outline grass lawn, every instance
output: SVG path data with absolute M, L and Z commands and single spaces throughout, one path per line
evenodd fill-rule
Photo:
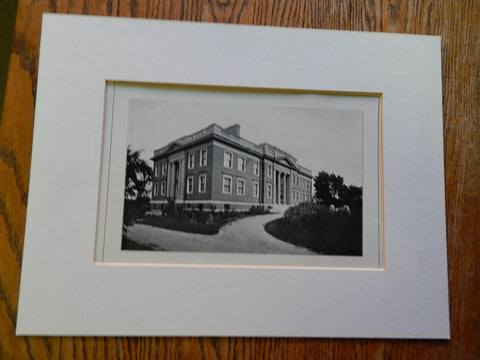
M 305 247 L 319 254 L 334 255 L 351 255 L 362 256 L 362 241 L 361 234 L 357 234 L 347 226 L 339 227 L 323 233 L 307 227 L 300 227 L 292 225 L 282 218 L 270 222 L 265 225 L 265 230 L 270 234 L 279 239 L 295 245 Z

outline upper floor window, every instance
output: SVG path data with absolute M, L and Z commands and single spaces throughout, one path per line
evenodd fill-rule
M 195 158 L 194 153 L 189 153 L 188 156 L 188 169 L 190 169 L 194 168 L 194 160 Z
M 154 166 L 154 176 L 157 177 L 160 175 L 160 165 L 159 163 L 155 163 Z
M 161 165 L 162 171 L 162 175 L 165 175 L 167 171 L 167 162 L 163 162 Z
M 246 158 L 244 157 L 239 156 L 238 159 L 238 170 L 244 172 L 245 170 Z
M 206 174 L 200 174 L 199 177 L 199 185 L 198 192 L 201 193 L 205 193 L 206 191 Z
M 260 162 L 256 161 L 254 163 L 254 174 L 255 176 L 259 176 L 259 163 Z
M 231 168 L 233 167 L 233 154 L 230 152 L 225 151 L 224 154 L 224 167 Z
M 245 180 L 240 178 L 238 178 L 237 181 L 237 195 L 245 196 Z
M 269 165 L 267 167 L 267 176 L 268 178 L 272 178 L 272 167 L 273 166 Z
M 200 152 L 200 166 L 206 166 L 207 164 L 207 149 L 202 149 Z

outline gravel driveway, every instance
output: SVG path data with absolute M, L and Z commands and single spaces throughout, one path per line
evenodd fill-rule
M 280 214 L 269 214 L 246 217 L 228 224 L 221 228 L 219 233 L 214 235 L 194 234 L 160 228 L 148 225 L 140 224 L 136 224 L 128 228 L 127 234 L 129 239 L 140 244 L 146 244 L 153 245 L 157 250 L 172 251 L 224 252 L 249 253 L 292 254 L 313 254 L 310 250 L 287 243 L 272 236 L 265 231 L 264 225 L 269 222 L 280 217 Z

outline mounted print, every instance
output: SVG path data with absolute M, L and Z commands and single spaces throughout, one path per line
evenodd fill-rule
M 103 174 L 105 206 L 99 213 L 105 215 L 105 225 L 100 224 L 97 242 L 102 245 L 96 259 L 107 262 L 122 259 L 126 261 L 169 261 L 170 257 L 190 259 L 190 252 L 202 253 L 216 263 L 231 264 L 227 254 L 262 254 L 267 264 L 274 264 L 276 257 L 267 255 L 295 255 L 286 262 L 290 265 L 317 265 L 382 267 L 382 236 L 380 207 L 381 191 L 380 97 L 375 95 L 349 94 L 338 95 L 305 91 L 280 91 L 273 89 L 249 89 L 161 84 L 138 84 L 109 81 L 106 85 L 106 109 Z M 364 227 L 364 212 L 376 221 Z M 243 256 L 246 264 L 252 264 L 249 256 Z M 256 256 L 256 265 L 262 265 L 261 257 Z M 122 156 L 126 159 L 124 164 L 117 163 Z M 108 218 L 116 228 L 109 226 Z

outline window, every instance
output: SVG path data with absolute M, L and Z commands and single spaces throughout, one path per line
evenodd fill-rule
M 245 171 L 245 167 L 246 161 L 245 157 L 243 157 L 239 156 L 238 159 L 238 170 L 243 172 Z
M 187 179 L 187 193 L 189 194 L 193 193 L 194 181 L 194 177 L 192 176 L 188 176 Z
M 253 184 L 253 196 L 256 198 L 260 197 L 259 196 L 259 183 L 258 181 L 254 181 Z
M 194 157 L 195 159 L 194 153 L 189 153 L 188 156 L 188 169 L 190 169 L 194 168 Z
M 268 165 L 267 168 L 267 176 L 268 178 L 272 178 L 272 166 Z
M 307 180 L 306 182 L 307 186 L 307 189 L 310 189 L 310 181 Z
M 154 196 L 158 196 L 159 185 L 156 181 L 153 185 L 153 194 Z
M 224 154 L 224 167 L 228 168 L 232 168 L 233 166 L 233 154 L 229 152 L 225 151 Z
M 227 175 L 223 175 L 223 193 L 226 194 L 231 194 L 232 192 L 232 176 Z
M 303 193 L 303 200 L 305 203 L 306 199 L 306 193 Z
M 240 178 L 238 178 L 237 181 L 237 195 L 245 196 L 245 180 Z
M 205 193 L 206 191 L 206 174 L 200 174 L 199 177 L 199 185 L 198 192 L 201 193 Z
M 155 163 L 154 166 L 154 176 L 157 177 L 160 175 L 160 165 L 159 163 Z
M 200 151 L 200 166 L 206 166 L 207 164 L 207 149 L 204 149 Z
M 266 197 L 268 198 L 272 198 L 272 186 L 271 184 L 267 184 L 266 189 L 267 190 Z
M 165 175 L 167 170 L 167 164 L 168 163 L 164 162 L 161 164 L 162 170 L 162 175 Z
M 255 176 L 259 176 L 259 163 L 260 162 L 256 161 L 254 163 L 254 174 Z
M 165 196 L 166 190 L 166 181 L 162 181 L 161 184 L 161 189 L 160 189 L 162 197 L 163 196 Z

